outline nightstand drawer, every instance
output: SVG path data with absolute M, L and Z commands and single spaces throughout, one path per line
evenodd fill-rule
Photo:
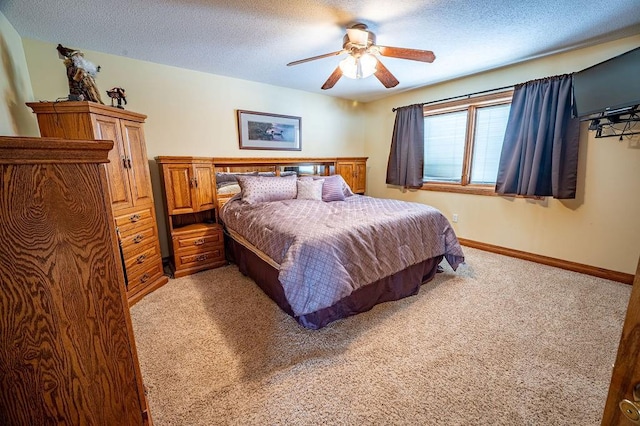
M 207 232 L 203 232 L 201 235 L 176 236 L 173 238 L 174 250 L 178 251 L 186 249 L 191 249 L 195 248 L 222 244 L 223 240 L 223 233 L 219 230 L 215 229 Z
M 175 256 L 176 270 L 201 266 L 208 266 L 214 264 L 221 264 L 226 263 L 223 246 L 221 245 L 211 249 L 203 251 L 184 253 L 176 252 Z

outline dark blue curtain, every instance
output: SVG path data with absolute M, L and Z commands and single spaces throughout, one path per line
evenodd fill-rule
M 576 188 L 579 138 L 579 118 L 572 118 L 572 75 L 562 75 L 520 84 L 515 88 L 500 159 L 496 187 L 496 193 L 532 196 L 550 196 L 561 199 L 575 198 Z
M 416 104 L 397 109 L 391 144 L 391 148 L 388 162 L 386 183 L 409 188 L 420 188 L 423 183 L 424 141 L 424 116 L 422 104 Z

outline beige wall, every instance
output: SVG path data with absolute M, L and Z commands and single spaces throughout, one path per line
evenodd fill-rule
M 149 159 L 159 155 L 262 157 L 275 156 L 308 157 L 337 156 L 361 156 L 364 152 L 364 135 L 360 105 L 326 96 L 167 66 L 87 50 L 83 51 L 87 59 L 103 67 L 96 79 L 103 101 L 108 102 L 105 91 L 115 86 L 123 87 L 126 91 L 128 104 L 124 108 L 148 115 L 145 127 Z M 302 117 L 302 151 L 273 151 L 239 150 L 235 111 L 239 109 L 289 115 Z M 55 44 L 27 39 L 23 42 L 35 99 L 51 101 L 69 95 L 64 65 L 58 57 Z M 163 255 L 168 256 L 168 251 L 158 171 L 154 161 L 150 164 L 158 214 Z M 67 46 L 81 49 L 83 46 Z
M 38 136 L 37 124 L 29 109 L 24 104 L 32 99 L 32 88 L 20 36 L 2 13 L 0 13 L 0 58 L 1 62 L 0 71 L 0 135 L 16 136 Z
M 588 132 L 584 122 L 581 131 L 578 198 L 572 201 L 560 201 L 549 198 L 542 201 L 426 191 L 411 191 L 404 193 L 385 184 L 386 169 L 395 114 L 390 109 L 394 107 L 434 100 L 515 84 L 538 78 L 577 71 L 639 46 L 640 35 L 626 39 L 539 59 L 470 77 L 397 95 L 366 105 L 366 131 L 365 154 L 369 156 L 368 191 L 369 195 L 421 202 L 437 207 L 451 220 L 453 213 L 459 214 L 459 221 L 453 225 L 459 237 L 627 273 L 634 274 L 640 253 L 640 136 L 620 141 L 616 138 L 594 139 L 594 132 Z
M 418 201 L 438 207 L 450 218 L 456 212 L 460 221 L 453 226 L 460 237 L 633 274 L 640 252 L 640 140 L 597 139 L 583 127 L 579 171 L 579 198 L 573 202 L 548 199 L 542 201 L 420 191 L 404 193 L 385 184 L 386 165 L 394 116 L 392 107 L 433 100 L 514 84 L 537 78 L 579 70 L 640 45 L 640 35 L 614 42 L 527 62 L 490 72 L 397 95 L 380 101 L 362 105 L 318 95 L 89 51 L 85 52 L 87 58 L 103 67 L 96 81 L 102 92 L 114 86 L 125 87 L 128 95 L 128 109 L 149 115 L 146 128 L 149 158 L 160 155 L 229 156 L 304 156 L 365 155 L 370 157 L 368 165 L 368 191 L 369 195 Z M 238 147 L 235 114 L 236 108 L 302 116 L 303 152 L 240 151 Z M 24 39 L 23 43 L 35 99 L 52 100 L 67 95 L 66 76 L 53 44 Z M 158 211 L 162 212 L 157 171 L 153 162 L 151 166 Z M 168 255 L 163 218 L 160 214 L 163 254 Z

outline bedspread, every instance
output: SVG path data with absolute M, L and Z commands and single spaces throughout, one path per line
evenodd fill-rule
M 454 270 L 465 258 L 450 223 L 439 210 L 423 204 L 355 195 L 343 201 L 329 202 L 299 199 L 250 204 L 237 200 L 228 202 L 220 212 L 220 217 L 227 228 L 237 233 L 279 265 L 279 280 L 295 316 L 304 315 L 332 305 L 362 286 L 388 276 L 429 258 L 443 255 Z

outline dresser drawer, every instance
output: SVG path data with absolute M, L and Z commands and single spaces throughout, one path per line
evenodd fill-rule
M 164 274 L 162 263 L 158 261 L 155 261 L 146 268 L 135 268 L 132 270 L 127 272 L 128 285 L 127 290 L 128 295 L 132 294 L 157 280 L 159 278 Z
M 148 219 L 153 219 L 153 215 L 150 208 L 148 208 L 129 214 L 115 217 L 116 226 L 120 228 L 127 225 L 136 224 Z
M 213 229 L 213 230 L 202 233 L 198 235 L 193 234 L 181 236 L 174 236 L 173 241 L 175 252 L 179 251 L 201 247 L 205 247 L 217 245 L 221 245 L 223 242 L 223 235 L 221 230 Z
M 208 266 L 214 264 L 221 264 L 226 263 L 223 245 L 218 246 L 210 249 L 200 251 L 180 252 L 176 252 L 175 256 L 175 266 L 177 270 L 202 266 Z
M 144 229 L 151 228 L 155 228 L 155 222 L 152 218 L 148 218 L 138 222 L 134 224 L 126 224 L 118 228 L 119 233 L 121 239 L 124 239 L 133 235 L 134 235 Z
M 121 240 L 124 240 L 138 233 L 142 230 L 149 228 L 155 228 L 156 226 L 154 216 L 151 209 L 147 208 L 134 213 L 116 217 L 115 221 Z
M 149 228 L 136 230 L 136 232 L 126 236 L 121 236 L 121 242 L 122 248 L 125 258 L 128 258 L 134 254 L 142 254 L 142 247 L 157 242 L 157 238 L 154 226 Z
M 149 244 L 140 248 L 140 251 L 134 251 L 129 253 L 129 256 L 125 257 L 125 266 L 127 270 L 137 267 L 141 265 L 147 265 L 154 260 L 160 256 L 157 244 Z M 148 240 L 148 242 L 153 242 L 155 241 Z
M 131 276 L 133 277 L 137 276 L 142 275 L 141 272 L 148 271 L 155 268 L 159 265 L 162 265 L 162 260 L 159 255 L 155 255 L 145 259 L 142 263 L 137 264 L 127 269 L 127 277 Z M 135 256 L 130 259 L 136 259 Z M 126 261 L 129 259 L 125 259 L 125 263 Z

